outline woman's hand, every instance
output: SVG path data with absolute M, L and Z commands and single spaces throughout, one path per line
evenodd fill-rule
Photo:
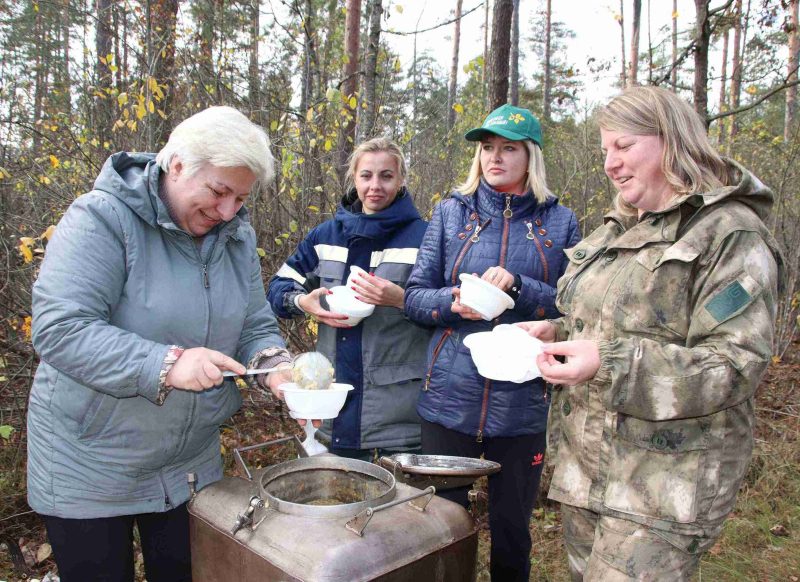
M 359 272 L 357 277 L 352 278 L 353 286 L 350 288 L 355 291 L 359 300 L 372 305 L 392 306 L 402 310 L 404 307 L 404 291 L 402 287 L 386 279 L 374 275 L 363 272 Z
M 501 266 L 495 266 L 487 269 L 481 277 L 481 279 L 488 282 L 504 291 L 510 289 L 514 282 L 514 276 Z
M 523 329 L 531 336 L 547 343 L 554 342 L 556 338 L 556 329 L 555 325 L 548 321 L 531 321 L 515 323 L 515 325 Z
M 537 357 L 537 363 L 544 379 L 549 383 L 573 386 L 589 380 L 595 376 L 601 364 L 597 342 L 590 340 L 576 340 L 546 344 L 542 347 L 544 352 Z M 560 363 L 554 356 L 566 356 L 566 363 Z
M 246 367 L 221 352 L 201 347 L 185 349 L 166 376 L 166 384 L 175 388 L 199 392 L 221 384 L 223 380 L 222 371 L 226 370 L 241 374 L 245 373 Z
M 347 315 L 329 311 L 323 308 L 320 301 L 321 297 L 331 293 L 327 288 L 322 287 L 312 291 L 305 295 L 300 296 L 298 303 L 301 309 L 322 323 L 329 326 L 337 328 L 349 328 L 351 326 L 342 322 L 348 317 Z
M 451 307 L 451 311 L 459 315 L 464 319 L 473 320 L 479 320 L 483 318 L 479 313 L 468 307 L 460 303 L 460 288 L 455 287 L 452 289 L 453 301 Z

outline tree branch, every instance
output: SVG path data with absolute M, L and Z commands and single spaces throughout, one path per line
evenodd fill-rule
M 800 84 L 800 80 L 796 80 L 791 82 L 785 82 L 771 89 L 752 102 L 733 110 L 722 112 L 712 116 L 708 116 L 706 122 L 709 124 L 719 119 L 745 112 L 754 108 L 777 93 L 790 87 Z
M 455 18 L 435 25 L 430 28 L 405 32 L 381 29 L 381 33 L 391 34 L 404 36 L 408 36 L 430 31 L 446 26 L 464 18 L 467 15 L 484 5 L 484 0 L 471 9 L 463 12 L 460 18 Z

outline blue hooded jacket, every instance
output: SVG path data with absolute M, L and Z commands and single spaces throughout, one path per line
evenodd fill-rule
M 479 375 L 463 338 L 472 333 L 492 330 L 495 325 L 559 317 L 555 306 L 556 284 L 568 264 L 564 249 L 574 246 L 581 239 L 577 219 L 572 211 L 560 205 L 555 198 L 539 204 L 531 192 L 521 196 L 499 193 L 482 180 L 475 194 L 467 195 L 456 192 L 437 205 L 406 288 L 405 307 L 409 318 L 422 324 L 437 326 L 427 351 L 427 371 L 417 410 L 424 419 L 475 437 L 507 437 L 544 432 L 549 404 L 544 382 L 539 379 L 521 384 L 488 380 Z M 452 288 L 459 285 L 458 275 L 464 273 L 481 275 L 490 267 L 499 265 L 521 278 L 521 289 L 514 308 L 506 311 L 493 321 L 468 320 L 451 311 Z
M 374 313 L 355 326 L 348 329 L 319 325 L 317 348 L 334 363 L 337 381 L 353 385 L 343 409 L 333 422 L 326 421 L 321 430 L 335 448 L 365 449 L 370 448 L 414 448 L 420 445 L 420 427 L 415 405 L 425 366 L 425 351 L 431 330 L 408 320 L 401 309 L 388 306 L 376 306 Z M 349 274 L 350 266 L 355 265 L 404 287 L 416 258 L 426 227 L 415 207 L 407 190 L 403 189 L 390 207 L 373 214 L 364 214 L 352 191 L 338 208 L 334 218 L 313 228 L 268 284 L 268 298 L 277 315 L 287 318 L 304 314 L 294 304 L 294 297 L 321 287 L 329 288 L 344 284 Z

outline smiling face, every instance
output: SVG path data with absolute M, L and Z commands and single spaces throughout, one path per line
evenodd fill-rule
M 511 141 L 496 135 L 481 140 L 480 161 L 482 174 L 487 183 L 496 191 L 514 194 L 524 194 L 527 190 L 527 177 L 529 158 L 527 149 L 522 141 Z
M 252 171 L 245 167 L 220 167 L 209 164 L 202 165 L 193 175 L 189 176 L 178 156 L 174 156 L 170 164 L 170 170 L 165 179 L 167 204 L 172 218 L 178 226 L 195 237 L 202 237 L 218 224 L 232 220 L 247 199 L 256 178 Z
M 604 169 L 625 202 L 638 209 L 640 217 L 646 211 L 654 212 L 663 210 L 675 195 L 673 188 L 668 182 L 661 167 L 664 151 L 664 145 L 661 137 L 652 135 L 638 135 L 605 129 L 601 129 L 601 143 L 605 158 Z
M 398 167 L 397 160 L 390 154 L 386 152 L 369 152 L 361 154 L 355 168 L 353 180 L 359 199 L 362 203 L 364 214 L 373 214 L 383 210 L 393 203 L 404 182 Z

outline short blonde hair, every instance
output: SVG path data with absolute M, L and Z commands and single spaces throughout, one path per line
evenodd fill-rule
M 533 192 L 534 197 L 540 204 L 555 196 L 547 186 L 545 166 L 541 148 L 531 140 L 526 139 L 519 142 L 524 144 L 528 153 L 528 163 L 526 187 Z M 478 142 L 467 179 L 454 189 L 458 192 L 467 195 L 475 193 L 483 175 L 480 160 L 482 142 Z
M 354 187 L 354 178 L 356 169 L 359 161 L 362 156 L 367 153 L 386 153 L 395 159 L 403 184 L 404 184 L 407 174 L 407 169 L 404 157 L 400 148 L 394 141 L 384 137 L 377 137 L 361 143 L 354 150 L 348 158 L 348 165 L 345 177 L 346 181 L 346 192 Z
M 270 140 L 265 130 L 251 121 L 243 114 L 234 108 L 225 106 L 213 106 L 191 116 L 177 125 L 171 133 L 167 142 L 157 155 L 156 162 L 164 172 L 168 174 L 170 164 L 174 156 L 178 156 L 187 175 L 191 176 L 203 165 L 207 163 L 219 167 L 245 167 L 251 170 L 256 178 L 253 190 L 272 181 L 274 177 L 274 159 L 270 151 Z
M 705 126 L 698 114 L 688 103 L 669 90 L 654 86 L 635 86 L 624 90 L 599 111 L 598 120 L 600 127 L 607 130 L 624 132 L 636 135 L 658 136 L 662 139 L 664 146 L 661 168 L 667 181 L 672 187 L 678 198 L 707 191 L 729 184 L 729 177 L 726 163 L 710 143 Z M 627 214 L 634 214 L 638 211 L 618 195 L 614 201 L 618 210 Z

